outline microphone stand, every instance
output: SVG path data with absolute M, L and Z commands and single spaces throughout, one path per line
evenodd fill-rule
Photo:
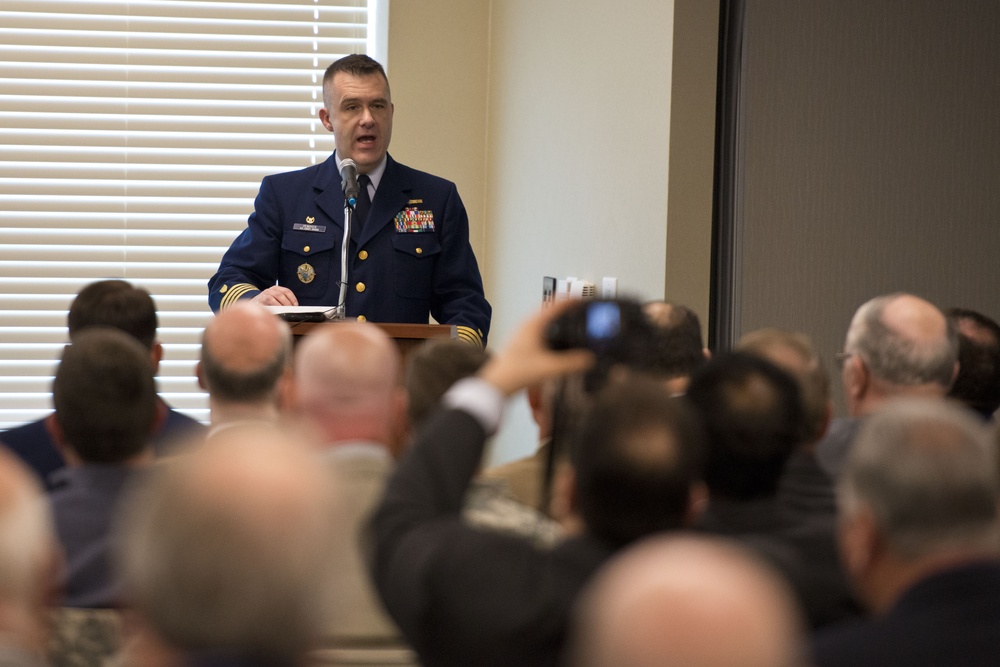
M 341 251 L 341 269 L 339 299 L 338 304 L 327 317 L 331 320 L 341 320 L 346 319 L 346 300 L 348 285 L 348 256 L 355 200 L 352 198 L 345 199 L 344 216 L 344 224 L 343 237 Z

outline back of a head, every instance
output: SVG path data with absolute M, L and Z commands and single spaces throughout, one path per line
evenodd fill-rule
M 805 334 L 770 328 L 764 328 L 743 335 L 737 343 L 736 350 L 763 357 L 792 375 L 799 383 L 805 417 L 805 442 L 814 442 L 823 436 L 826 428 L 830 403 L 830 388 L 829 375 L 812 342 Z
M 285 659 L 303 653 L 328 625 L 331 586 L 329 556 L 338 527 L 333 518 L 333 484 L 303 444 L 275 427 L 255 426 L 229 429 L 192 454 L 158 468 L 152 478 L 123 505 L 120 558 L 128 600 L 169 646 L 181 651 L 210 651 L 260 659 Z
M 255 403 L 277 401 L 278 382 L 291 364 L 292 342 L 289 326 L 265 309 L 252 303 L 239 302 L 217 314 L 205 329 L 202 338 L 200 372 L 208 391 L 215 400 L 230 403 Z
M 65 348 L 53 384 L 53 399 L 56 419 L 67 443 L 86 463 L 119 463 L 139 453 L 146 447 L 155 422 L 157 409 L 155 383 L 148 351 L 131 336 L 119 330 L 103 327 L 90 327 L 74 336 L 70 345 Z
M 57 548 L 54 528 L 49 506 L 41 485 L 16 456 L 0 447 L 0 606 L 25 609 L 37 613 L 47 601 L 46 595 L 55 578 Z M 2 627 L 0 632 L 11 632 L 10 628 Z
M 997 544 L 997 495 L 1000 484 L 996 452 L 987 429 L 978 419 L 956 404 L 930 400 L 905 399 L 893 402 L 866 419 L 854 443 L 838 491 L 839 511 L 848 517 L 862 505 L 870 510 L 886 542 L 898 557 L 910 561 L 949 550 L 995 551 Z
M 948 395 L 960 401 L 988 419 L 1000 408 L 1000 324 L 981 313 L 970 309 L 952 308 L 946 312 L 958 331 L 959 343 L 959 371 Z
M 570 442 L 570 457 L 576 476 L 577 497 L 580 513 L 589 534 L 613 546 L 620 546 L 654 532 L 682 527 L 689 510 L 691 487 L 700 477 L 704 442 L 704 436 L 697 419 L 682 402 L 669 396 L 661 385 L 651 380 L 632 377 L 610 384 L 599 395 Z
M 955 327 L 934 305 L 918 297 L 903 292 L 871 299 L 857 310 L 849 328 L 845 343 L 845 353 L 859 355 L 873 376 L 889 384 L 901 387 L 924 385 L 938 385 L 943 393 L 952 385 L 958 354 L 958 339 Z
M 400 367 L 399 352 L 392 340 L 374 324 L 347 322 L 327 324 L 314 331 L 297 347 L 295 363 L 295 382 L 298 407 L 312 418 L 341 417 L 386 418 L 387 403 L 398 386 Z
M 778 480 L 791 453 L 802 440 L 804 433 L 804 415 L 798 385 L 790 375 L 764 359 L 746 353 L 732 353 L 716 357 L 692 378 L 686 397 L 699 414 L 705 427 L 708 441 L 705 481 L 712 495 L 741 500 L 747 500 L 772 496 L 776 493 Z
M 408 356 L 405 377 L 405 385 L 408 397 L 408 416 L 411 427 L 415 429 L 431 414 L 446 391 L 457 381 L 475 374 L 490 357 L 484 349 L 453 339 L 427 341 Z
M 682 305 L 655 301 L 644 304 L 643 311 L 656 329 L 655 342 L 657 352 L 649 368 L 651 372 L 666 378 L 688 377 L 704 364 L 706 360 L 699 319 L 694 311 Z
M 88 285 L 81 290 L 71 305 L 68 316 L 69 335 L 72 340 L 77 333 L 89 327 L 100 326 L 118 329 L 132 336 L 149 350 L 155 342 L 158 323 L 155 304 L 147 291 L 120 280 L 103 280 Z
M 790 667 L 803 664 L 801 621 L 788 589 L 776 575 L 747 552 L 733 544 L 716 539 L 672 536 L 651 538 L 624 551 L 599 572 L 580 598 L 571 646 L 573 665 L 587 667 Z

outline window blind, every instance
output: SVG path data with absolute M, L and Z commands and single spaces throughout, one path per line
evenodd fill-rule
M 38 417 L 51 409 L 51 382 L 66 336 L 66 313 L 73 296 L 90 281 L 121 278 L 147 289 L 156 301 L 165 353 L 158 377 L 159 391 L 168 403 L 198 419 L 208 420 L 207 400 L 193 377 L 201 332 L 209 317 L 206 283 L 232 239 L 244 228 L 262 176 L 323 161 L 333 149 L 333 139 L 317 120 L 323 71 L 333 60 L 346 54 L 384 51 L 385 1 L 285 0 L 202 1 L 198 0 L 4 0 L 0 8 L 0 366 L 0 430 Z

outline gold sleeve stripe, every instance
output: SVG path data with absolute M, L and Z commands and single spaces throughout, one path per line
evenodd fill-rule
M 242 296 L 252 291 L 260 291 L 254 285 L 245 283 L 230 285 L 220 304 L 220 308 L 225 308 L 233 304 Z
M 456 329 L 458 337 L 464 341 L 482 348 L 483 344 L 481 336 L 475 329 L 466 326 L 458 325 Z

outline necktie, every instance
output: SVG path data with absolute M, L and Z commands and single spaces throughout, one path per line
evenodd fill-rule
M 365 174 L 360 174 L 358 178 L 359 191 L 353 215 L 351 236 L 355 241 L 359 238 L 364 226 L 369 211 L 371 206 L 371 200 L 368 187 L 370 182 L 369 176 Z

